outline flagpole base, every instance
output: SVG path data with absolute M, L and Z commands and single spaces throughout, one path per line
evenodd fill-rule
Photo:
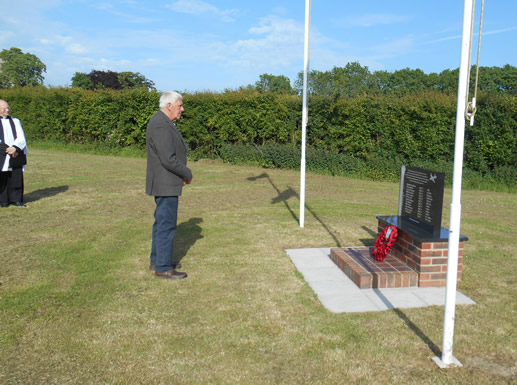
M 435 356 L 434 358 L 433 356 L 433 361 L 441 368 L 443 369 L 451 367 L 461 367 L 463 366 L 460 361 L 453 356 L 452 357 L 452 362 L 448 364 L 444 363 L 441 358 L 442 357 Z

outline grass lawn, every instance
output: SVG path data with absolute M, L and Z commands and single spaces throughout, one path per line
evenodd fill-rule
M 181 281 L 156 280 L 148 270 L 154 200 L 145 195 L 145 159 L 89 155 L 40 149 L 31 151 L 25 178 L 27 208 L 0 209 L 3 230 L 0 260 L 0 384 L 517 384 L 517 194 L 471 191 L 462 192 L 462 233 L 471 239 L 465 244 L 464 275 L 457 288 L 478 303 L 470 306 L 457 306 L 454 355 L 465 365 L 461 368 L 439 369 L 431 359 L 441 350 L 444 310 L 441 306 L 352 314 L 334 314 L 325 310 L 284 251 L 288 248 L 372 245 L 377 224 L 375 215 L 395 215 L 398 203 L 398 185 L 307 174 L 305 229 L 299 228 L 299 172 L 229 165 L 207 159 L 190 163 L 195 178 L 180 200 L 179 225 L 176 250 L 189 277 Z M 450 190 L 445 191 L 443 225 L 448 226 Z

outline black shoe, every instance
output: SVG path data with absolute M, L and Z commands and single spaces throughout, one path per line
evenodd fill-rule
M 187 277 L 187 273 L 183 272 L 179 272 L 174 269 L 170 269 L 169 271 L 163 272 L 155 272 L 155 277 L 169 279 L 180 279 L 185 278 Z
M 16 202 L 12 204 L 15 206 L 20 207 L 26 207 L 26 205 L 22 202 Z
M 10 204 L 6 204 L 2 203 L 1 205 L 0 203 L 0 207 L 3 208 L 7 208 L 9 205 Z

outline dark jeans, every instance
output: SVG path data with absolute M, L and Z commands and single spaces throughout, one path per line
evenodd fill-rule
M 155 197 L 156 207 L 154 215 L 155 219 L 152 232 L 152 246 L 150 258 L 150 263 L 156 266 L 156 272 L 164 272 L 172 269 L 173 263 L 174 238 L 177 228 L 178 196 L 168 196 L 166 197 Z
M 24 183 L 23 182 L 23 172 L 22 168 L 18 168 L 11 171 L 0 172 L 0 204 L 8 204 L 12 203 L 23 202 Z

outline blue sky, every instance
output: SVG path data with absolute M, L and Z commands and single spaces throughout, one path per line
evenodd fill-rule
M 45 83 L 52 86 L 68 86 L 75 71 L 89 73 L 92 69 L 139 72 L 154 81 L 159 90 L 198 91 L 220 91 L 256 83 L 262 73 L 288 76 L 292 81 L 303 68 L 304 0 L 123 0 L 113 1 L 91 0 L 1 0 L 2 22 L 0 26 L 0 49 L 15 47 L 37 55 L 46 65 Z M 459 67 L 464 0 L 436 0 L 430 1 L 408 0 L 367 0 L 357 1 L 335 0 L 312 0 L 312 23 L 310 68 L 323 71 L 355 61 L 372 70 L 422 69 L 426 74 Z M 486 0 L 481 59 L 482 66 L 517 65 L 517 0 Z M 480 0 L 478 0 L 475 31 L 478 31 Z

